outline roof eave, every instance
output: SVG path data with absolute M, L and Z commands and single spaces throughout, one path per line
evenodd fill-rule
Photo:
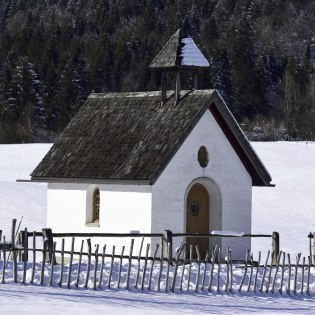
M 103 179 L 81 178 L 68 178 L 44 177 L 34 176 L 29 180 L 17 180 L 20 182 L 28 182 L 49 183 L 66 183 L 87 184 L 105 184 L 126 185 L 151 185 L 151 184 L 150 180 L 140 180 L 118 179 Z

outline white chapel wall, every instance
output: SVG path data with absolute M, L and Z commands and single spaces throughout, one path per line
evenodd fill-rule
M 62 183 L 48 183 L 47 210 L 47 227 L 51 228 L 54 233 L 79 233 L 129 233 L 132 231 L 138 231 L 141 233 L 151 233 L 151 186 L 137 185 L 97 185 L 100 191 L 100 218 L 99 227 L 86 224 L 86 194 L 90 184 Z M 107 249 L 107 253 L 112 253 L 112 245 L 116 245 L 116 253 L 120 255 L 122 246 L 125 246 L 125 253 L 129 253 L 130 238 L 124 238 L 114 239 L 106 239 Z M 104 244 L 104 239 L 93 239 L 92 246 L 92 251 L 96 250 L 94 244 L 99 244 L 101 252 Z M 138 255 L 138 247 L 141 241 L 139 237 L 135 242 L 134 255 Z M 81 240 L 76 238 L 76 250 L 80 250 Z M 68 241 L 68 248 L 70 245 L 70 238 Z M 61 246 L 59 241 L 58 246 Z
M 252 184 L 250 176 L 214 118 L 209 110 L 204 115 L 175 155 L 153 187 L 152 192 L 152 205 L 153 209 L 152 220 L 152 232 L 159 232 L 166 229 L 170 230 L 174 233 L 185 233 L 185 194 L 188 187 L 193 181 L 198 182 L 198 179 L 208 178 L 215 183 L 219 187 L 221 195 L 222 217 L 221 219 L 217 213 L 214 218 L 210 211 L 210 230 L 224 230 L 250 233 L 251 229 L 251 204 Z M 251 245 L 250 239 L 225 239 L 223 241 L 223 247 L 232 246 L 235 259 L 237 254 L 244 258 L 243 252 Z M 199 164 L 197 157 L 198 151 L 202 145 L 206 146 L 209 154 L 209 162 L 207 168 L 202 168 Z M 178 242 L 174 247 L 179 246 Z

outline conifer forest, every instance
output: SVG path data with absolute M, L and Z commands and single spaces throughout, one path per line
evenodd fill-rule
M 212 67 L 200 76 L 200 88 L 215 88 L 219 91 L 240 124 L 251 140 L 304 139 L 315 139 L 315 0 L 88 0 L 0 0 L 0 143 L 44 142 L 53 141 L 61 132 L 91 92 L 107 92 L 160 90 L 159 73 L 150 70 L 148 66 L 170 37 L 179 27 L 196 42 Z M 192 83 L 187 81 L 185 89 Z

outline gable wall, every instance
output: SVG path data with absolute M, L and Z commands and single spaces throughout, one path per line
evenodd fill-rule
M 86 226 L 86 194 L 90 184 L 84 184 L 48 183 L 47 208 L 47 227 L 51 228 L 55 233 L 68 233 L 72 232 L 89 233 L 130 233 L 130 231 L 139 231 L 142 233 L 151 233 L 151 186 L 137 185 L 97 185 L 100 191 L 100 222 L 99 227 Z M 102 247 L 106 241 L 107 246 L 107 250 L 111 252 L 111 246 L 116 245 L 116 252 L 120 253 L 120 247 L 125 244 L 127 252 L 129 250 L 130 238 L 120 239 L 112 239 L 92 239 L 92 250 L 95 249 L 94 244 L 98 244 Z M 77 240 L 76 248 L 78 251 L 81 244 Z M 136 251 L 140 241 L 140 237 L 135 246 Z M 70 238 L 67 245 L 70 246 Z
M 216 199 L 221 199 L 213 206 L 218 208 L 210 210 L 210 230 L 217 230 L 234 231 L 250 233 L 251 229 L 251 201 L 252 185 L 250 176 L 215 120 L 210 111 L 207 111 L 175 155 L 154 185 L 152 192 L 152 205 L 153 209 L 152 220 L 152 232 L 168 229 L 176 233 L 181 233 L 185 232 L 185 197 L 188 192 L 187 188 L 193 181 L 202 183 L 201 178 L 206 178 L 210 182 L 215 183 L 220 191 L 221 196 L 215 196 Z M 243 252 L 250 247 L 250 239 L 230 239 L 224 238 L 222 247 L 231 246 L 235 252 L 239 251 Z M 200 167 L 197 157 L 199 148 L 203 145 L 206 146 L 209 154 L 209 165 L 205 168 Z M 178 242 L 174 247 L 179 246 Z

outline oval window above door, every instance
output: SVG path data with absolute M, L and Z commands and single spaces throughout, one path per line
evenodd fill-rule
M 208 152 L 205 146 L 201 146 L 198 152 L 198 161 L 201 167 L 204 168 L 208 165 L 209 160 L 208 156 Z

